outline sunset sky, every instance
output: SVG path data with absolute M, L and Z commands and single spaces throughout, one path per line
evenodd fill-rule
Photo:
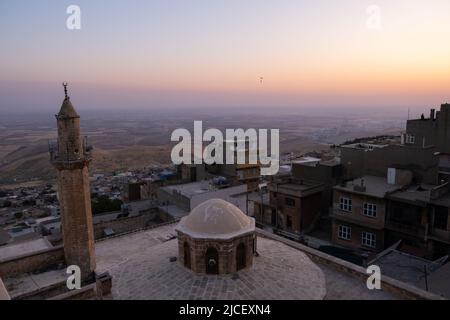
M 349 106 L 365 108 L 381 106 L 403 107 L 409 105 L 427 108 L 450 100 L 450 0 L 339 0 L 138 0 L 94 0 L 48 1 L 0 0 L 0 111 L 11 109 L 54 109 L 54 104 L 62 98 L 61 81 L 69 81 L 72 97 L 81 108 L 146 108 L 172 106 L 177 107 L 233 107 L 284 106 L 295 107 L 316 106 L 339 107 Z M 66 8 L 72 4 L 80 5 L 82 29 L 73 31 L 66 29 Z M 368 5 L 378 5 L 381 10 L 381 29 L 367 28 Z

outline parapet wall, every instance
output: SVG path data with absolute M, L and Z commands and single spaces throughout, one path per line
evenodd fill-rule
M 94 236 L 96 240 L 101 239 L 106 237 L 103 231 L 106 229 L 112 229 L 115 234 L 120 234 L 128 232 L 145 228 L 151 225 L 151 221 L 156 217 L 160 215 L 157 209 L 156 211 L 150 213 L 137 216 L 127 217 L 110 221 L 102 222 L 94 224 Z
M 1 278 L 0 279 L 0 300 L 10 300 L 10 297 L 7 290 L 6 289 Z
M 22 274 L 32 272 L 38 270 L 44 270 L 57 265 L 61 263 L 65 263 L 64 252 L 63 246 L 60 246 L 49 249 L 41 250 L 30 254 L 19 256 L 9 259 L 0 260 L 0 277 L 4 278 L 11 277 Z

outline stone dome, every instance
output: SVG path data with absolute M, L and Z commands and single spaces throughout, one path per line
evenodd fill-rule
M 247 216 L 238 208 L 234 205 L 221 199 L 212 199 L 207 201 L 206 201 L 194 208 L 189 215 L 181 219 L 181 220 L 176 229 L 195 238 L 230 238 L 250 232 L 255 232 L 255 220 Z

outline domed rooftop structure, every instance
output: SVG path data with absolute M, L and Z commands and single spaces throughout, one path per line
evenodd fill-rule
M 238 235 L 241 235 L 255 231 L 255 220 L 247 216 L 238 208 L 234 205 L 221 199 L 211 199 L 199 205 L 193 209 L 189 215 L 183 218 L 176 229 L 195 238 L 221 239 L 228 238 L 232 238 Z
M 233 273 L 243 269 L 250 268 L 253 263 L 253 257 L 256 252 L 256 244 L 257 240 L 256 235 L 255 222 L 254 218 L 248 217 L 238 208 L 232 204 L 220 199 L 211 199 L 195 207 L 188 216 L 182 218 L 176 229 L 177 233 L 179 252 L 179 261 L 187 268 L 199 274 L 213 274 L 217 275 Z

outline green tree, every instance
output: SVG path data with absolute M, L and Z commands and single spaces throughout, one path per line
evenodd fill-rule
M 109 212 L 120 211 L 122 203 L 122 201 L 118 199 L 111 200 L 108 196 L 104 195 L 101 196 L 96 198 L 93 198 L 92 203 L 92 211 L 94 215 L 102 213 Z

